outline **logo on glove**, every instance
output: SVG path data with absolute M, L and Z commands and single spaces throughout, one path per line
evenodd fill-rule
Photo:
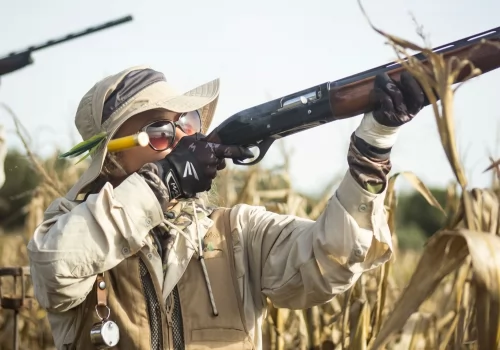
M 170 198 L 173 199 L 178 198 L 181 194 L 181 192 L 178 184 L 174 176 L 172 171 L 169 171 L 166 177 L 165 178 L 165 183 L 167 184 L 170 194 Z
M 200 181 L 199 180 L 197 173 L 192 163 L 188 161 L 186 163 L 184 172 L 183 177 L 185 178 L 188 176 L 194 176 L 196 180 Z

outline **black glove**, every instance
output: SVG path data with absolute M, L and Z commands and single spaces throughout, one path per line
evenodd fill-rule
M 155 162 L 159 170 L 159 176 L 165 184 L 169 192 L 169 196 L 170 200 L 181 198 L 189 198 L 194 197 L 197 193 L 210 190 L 212 184 L 212 180 L 216 177 L 217 171 L 224 169 L 226 165 L 225 158 L 229 158 L 242 160 L 255 157 L 249 149 L 240 146 L 230 145 L 222 145 L 208 142 L 202 134 L 198 133 L 190 136 L 183 136 L 172 151 L 162 160 Z
M 419 111 L 424 107 L 425 95 L 422 88 L 413 76 L 405 70 L 401 75 L 399 82 L 395 82 L 385 73 L 379 74 L 375 77 L 374 86 L 371 97 L 374 107 L 372 113 L 365 114 L 364 118 L 352 137 L 352 141 L 357 150 L 363 155 L 373 160 L 381 161 L 385 161 L 389 159 L 392 147 L 395 141 L 399 127 L 412 120 Z
M 423 108 L 425 97 L 423 90 L 414 77 L 409 72 L 405 71 L 401 74 L 399 83 L 394 81 L 385 73 L 380 74 L 375 77 L 373 96 L 375 100 L 375 108 L 373 112 L 374 119 L 379 123 L 386 126 L 393 127 L 400 126 L 412 120 L 417 113 Z

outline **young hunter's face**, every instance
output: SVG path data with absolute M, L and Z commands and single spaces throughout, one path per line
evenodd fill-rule
M 141 147 L 135 147 L 121 152 L 120 159 L 120 163 L 128 175 L 138 170 L 145 164 L 151 162 L 160 160 L 164 158 L 170 153 L 172 149 L 181 138 L 186 135 L 178 126 L 175 130 L 175 135 L 174 142 L 168 149 L 158 151 L 149 146 Z M 138 133 L 143 128 L 155 122 L 168 121 L 176 122 L 181 114 L 165 110 L 150 110 L 134 116 L 125 122 L 117 132 L 115 137 L 123 137 Z

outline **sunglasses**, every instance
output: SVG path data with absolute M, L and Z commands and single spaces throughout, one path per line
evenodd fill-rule
M 182 114 L 176 122 L 166 120 L 156 121 L 148 124 L 139 130 L 142 132 L 146 132 L 149 137 L 149 146 L 156 151 L 164 151 L 173 146 L 175 140 L 176 128 L 179 127 L 186 135 L 192 135 L 201 131 L 201 118 L 197 110 L 185 113 Z

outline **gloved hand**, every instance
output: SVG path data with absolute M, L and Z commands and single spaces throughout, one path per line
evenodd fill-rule
M 248 149 L 243 147 L 232 145 L 222 145 L 208 142 L 202 134 L 198 133 L 190 136 L 184 136 L 167 156 L 162 160 L 155 162 L 159 171 L 159 176 L 163 181 L 169 192 L 169 196 L 170 200 L 181 198 L 189 198 L 194 197 L 197 193 L 207 191 L 211 188 L 212 181 L 216 176 L 217 171 L 224 169 L 226 165 L 225 158 L 239 159 L 242 160 L 254 157 L 253 153 Z
M 415 78 L 409 72 L 405 71 L 401 74 L 399 82 L 395 82 L 385 73 L 376 76 L 374 84 L 374 96 L 377 103 L 377 107 L 373 112 L 373 116 L 377 122 L 383 125 L 391 127 L 398 127 L 412 120 L 418 112 L 422 109 L 425 96 L 423 90 Z
M 386 150 L 391 148 L 395 143 L 400 126 L 411 121 L 422 108 L 425 100 L 425 95 L 422 89 L 416 80 L 406 71 L 401 74 L 400 82 L 395 82 L 385 73 L 377 75 L 374 82 L 373 96 L 375 104 L 374 111 L 366 114 L 355 133 L 356 137 L 361 139 L 371 146 Z

